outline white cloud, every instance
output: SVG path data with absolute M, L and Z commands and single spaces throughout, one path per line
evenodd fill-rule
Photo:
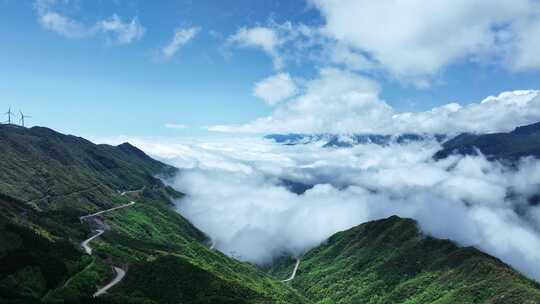
M 540 68 L 536 54 L 540 52 L 540 46 L 535 38 L 540 24 L 539 7 L 535 1 L 529 0 L 430 1 L 410 0 L 403 1 L 383 0 L 379 1 L 357 0 L 334 1 L 330 0 L 311 0 L 312 4 L 320 11 L 325 20 L 321 33 L 354 50 L 369 53 L 371 61 L 401 80 L 423 83 L 446 66 L 476 57 L 495 57 L 504 54 L 518 59 L 507 60 L 515 69 Z M 504 35 L 518 37 L 515 39 L 504 39 Z M 352 65 L 358 65 L 353 60 Z
M 479 0 L 433 1 L 426 3 L 420 0 L 395 1 L 391 0 L 372 1 L 366 0 L 309 0 L 313 7 L 320 12 L 324 22 L 321 26 L 287 23 L 280 24 L 270 21 L 267 26 L 244 27 L 228 38 L 229 43 L 236 43 L 241 46 L 259 48 L 265 52 L 273 59 L 276 69 L 283 69 L 285 61 L 308 62 L 326 66 L 331 64 L 343 66 L 350 70 L 374 73 L 422 88 L 431 85 L 448 66 L 465 63 L 501 66 L 513 71 L 522 71 L 540 69 L 540 61 L 536 55 L 540 52 L 540 44 L 536 38 L 540 32 L 540 3 L 535 0 Z
M 464 246 L 474 246 L 500 259 L 536 280 L 540 280 L 540 228 L 539 208 L 528 204 L 528 198 L 538 193 L 540 181 L 540 161 L 525 158 L 513 169 L 496 162 L 489 162 L 483 157 L 452 157 L 436 162 L 431 157 L 441 146 L 435 141 L 383 146 L 371 144 L 359 145 L 349 149 L 327 149 L 315 144 L 291 146 L 280 145 L 260 139 L 235 138 L 228 140 L 183 140 L 176 142 L 166 139 L 162 140 L 128 139 L 145 151 L 183 169 L 172 186 L 190 195 L 177 205 L 179 212 L 204 231 L 216 242 L 216 248 L 227 254 L 256 263 L 266 263 L 280 254 L 298 255 L 317 245 L 334 233 L 371 220 L 397 215 L 416 219 L 425 233 L 444 239 L 450 239 Z M 290 192 L 279 182 L 283 179 L 316 186 L 302 195 Z
M 511 67 L 516 70 L 536 70 L 540 69 L 540 56 L 537 55 L 540 53 L 540 29 L 540 17 L 536 19 L 531 19 L 517 23 L 514 26 L 516 34 L 514 47 L 510 51 L 508 55 L 508 60 Z M 536 12 L 540 14 L 540 9 Z
M 112 36 L 112 41 L 117 44 L 127 44 L 141 39 L 145 33 L 145 29 L 139 22 L 137 17 L 132 18 L 132 20 L 125 22 L 118 16 L 114 13 L 109 19 L 99 20 L 94 24 L 85 24 L 64 14 L 60 13 L 58 7 L 62 5 L 68 5 L 70 1 L 42 0 L 38 0 L 34 3 L 38 16 L 39 22 L 43 28 L 57 33 L 67 38 L 80 38 L 93 37 L 100 33 L 107 34 Z
M 272 58 L 275 69 L 281 69 L 284 63 L 282 58 L 278 51 L 278 47 L 284 42 L 279 37 L 277 30 L 269 27 L 256 26 L 258 27 L 247 28 L 245 27 L 239 29 L 236 33 L 228 38 L 229 43 L 236 43 L 244 47 L 249 47 L 260 48 Z
M 145 29 L 139 22 L 137 17 L 134 17 L 131 21 L 127 22 L 123 22 L 122 19 L 115 14 L 114 14 L 108 19 L 100 21 L 96 24 L 96 28 L 100 31 L 113 34 L 115 36 L 114 40 L 119 44 L 128 44 L 134 41 L 140 40 L 144 35 Z
M 166 125 L 165 123 L 165 127 L 171 129 L 186 129 L 187 127 L 186 125 L 182 124 L 171 123 L 167 123 Z
M 190 41 L 199 33 L 200 29 L 196 27 L 192 27 L 188 28 L 177 28 L 173 37 L 169 43 L 164 48 L 163 46 L 162 52 L 163 56 L 167 59 L 173 57 L 177 53 L 179 49 Z
M 262 99 L 269 105 L 275 105 L 280 102 L 285 100 L 293 96 L 297 93 L 297 87 L 295 83 L 288 73 L 280 73 L 262 80 L 262 81 L 256 83 L 253 90 L 253 95 Z
M 389 134 L 410 132 L 421 133 L 443 133 L 454 134 L 460 132 L 488 132 L 509 131 L 518 126 L 540 121 L 540 91 L 522 91 L 506 92 L 494 97 L 488 97 L 484 101 L 463 106 L 456 103 L 451 103 L 422 112 L 397 112 L 380 98 L 380 88 L 376 82 L 351 72 L 332 68 L 321 69 L 318 77 L 307 82 L 302 94 L 276 106 L 274 110 L 269 116 L 260 118 L 243 125 L 220 125 L 209 127 L 207 130 L 221 132 L 278 133 L 374 133 Z
M 331 62 L 338 64 L 342 64 L 350 69 L 355 70 L 369 71 L 375 68 L 375 63 L 374 63 L 361 54 L 350 49 L 351 48 L 341 44 L 329 44 L 327 47 L 328 56 Z
M 208 130 L 215 131 L 252 132 L 262 133 L 271 132 L 280 132 L 323 133 L 328 132 L 343 133 L 353 130 L 376 131 L 385 127 L 392 114 L 391 108 L 378 98 L 379 90 L 378 84 L 364 77 L 348 72 L 330 68 L 321 70 L 319 78 L 311 80 L 306 84 L 305 93 L 282 105 L 278 105 L 270 116 L 258 119 L 251 123 L 240 126 L 214 126 Z
M 94 34 L 93 30 L 86 27 L 82 24 L 74 20 L 53 11 L 49 11 L 44 13 L 39 16 L 39 22 L 45 29 L 53 31 L 59 34 L 68 38 L 83 38 Z
M 492 96 L 485 99 L 479 103 L 474 103 L 464 106 L 457 104 L 448 104 L 425 112 L 411 113 L 403 113 L 397 114 L 393 117 L 394 129 L 400 131 L 443 133 L 470 132 L 478 133 L 501 132 L 505 132 L 510 131 L 518 126 L 534 123 L 540 121 L 540 91 L 534 91 L 522 91 L 504 92 L 497 96 Z
M 275 69 L 280 70 L 284 68 L 286 62 L 295 62 L 320 61 L 323 57 L 321 53 L 318 49 L 322 46 L 326 46 L 328 39 L 321 35 L 318 28 L 309 26 L 302 23 L 294 24 L 288 21 L 280 24 L 270 20 L 267 25 L 263 26 L 245 27 L 240 28 L 236 33 L 228 37 L 227 43 L 244 47 L 259 49 L 271 57 Z

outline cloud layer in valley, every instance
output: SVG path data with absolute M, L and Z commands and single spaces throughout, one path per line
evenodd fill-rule
M 264 264 L 281 255 L 299 255 L 322 242 L 334 233 L 368 221 L 395 215 L 417 219 L 424 232 L 439 238 L 447 238 L 466 246 L 475 246 L 488 253 L 495 256 L 540 282 L 540 207 L 528 201 L 540 190 L 540 161 L 525 159 L 514 169 L 495 162 L 489 162 L 483 156 L 467 157 L 456 156 L 440 161 L 434 161 L 431 155 L 440 148 L 438 143 L 430 140 L 399 145 L 380 146 L 372 144 L 359 145 L 349 149 L 321 148 L 320 143 L 292 146 L 284 146 L 265 140 L 252 138 L 224 140 L 185 140 L 174 143 L 155 139 L 130 139 L 130 141 L 153 155 L 181 168 L 181 173 L 170 184 L 189 195 L 177 203 L 178 211 L 210 236 L 219 250 L 243 260 Z M 290 192 L 288 185 L 314 185 L 302 194 Z

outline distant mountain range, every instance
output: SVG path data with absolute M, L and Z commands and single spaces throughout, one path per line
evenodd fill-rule
M 334 147 L 337 148 L 349 148 L 357 145 L 366 144 L 387 145 L 393 143 L 401 144 L 406 143 L 423 141 L 428 139 L 433 140 L 442 141 L 447 137 L 444 135 L 434 135 L 409 133 L 396 135 L 360 134 L 296 134 L 292 133 L 290 134 L 272 134 L 264 136 L 265 139 L 272 140 L 277 143 L 287 145 L 296 145 L 318 143 L 323 147 L 328 148 Z
M 502 160 L 515 161 L 522 157 L 529 156 L 540 158 L 540 122 L 534 124 L 518 127 L 511 132 L 505 133 L 477 134 L 463 133 L 452 139 L 443 143 L 443 149 L 434 155 L 434 159 L 443 159 L 453 154 L 470 155 L 474 155 L 481 153 L 491 160 Z
M 280 144 L 287 145 L 318 144 L 324 148 L 348 148 L 365 144 L 387 145 L 392 144 L 403 144 L 428 140 L 435 140 L 442 144 L 443 148 L 434 155 L 434 159 L 443 159 L 453 154 L 474 155 L 481 153 L 491 160 L 501 160 L 514 161 L 527 156 L 540 157 L 540 122 L 518 127 L 513 131 L 506 133 L 474 134 L 470 133 L 463 133 L 453 137 L 441 134 L 430 135 L 426 134 L 416 134 L 412 133 L 393 135 L 361 134 L 345 134 L 341 135 L 331 134 L 268 134 L 264 138 Z
M 167 186 L 156 177 L 174 174 L 177 169 L 152 159 L 142 151 L 127 143 L 118 146 L 96 145 L 82 138 L 62 134 L 42 127 L 26 128 L 0 124 L 0 303 L 106 303 L 110 304 L 207 303 L 446 303 L 540 303 L 540 286 L 498 260 L 473 248 L 462 248 L 447 240 L 438 240 L 421 234 L 414 221 L 395 217 L 368 223 L 334 235 L 302 257 L 296 277 L 288 282 L 280 282 L 290 276 L 295 263 L 291 258 L 284 258 L 265 269 L 233 259 L 210 247 L 208 237 L 171 208 L 171 200 L 184 195 Z M 112 265 L 120 266 L 127 271 L 123 280 L 99 298 L 92 298 L 93 292 L 109 283 L 113 276 Z M 368 141 L 383 145 L 390 140 L 422 140 L 416 136 L 393 138 L 367 136 L 355 138 L 356 142 Z M 93 254 L 86 255 L 79 243 L 96 233 L 96 225 L 106 230 L 92 241 Z M 83 222 L 81 216 L 117 206 L 124 206 L 131 201 L 137 202 L 127 207 Z M 535 127 L 518 128 L 513 135 L 534 138 Z M 309 185 L 289 183 L 298 192 L 304 191 Z M 121 194 L 125 190 L 138 190 Z

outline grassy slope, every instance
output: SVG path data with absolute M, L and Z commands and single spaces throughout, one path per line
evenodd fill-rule
M 105 145 L 95 145 L 81 138 L 63 135 L 46 128 L 28 129 L 0 124 L 0 263 L 5 267 L 0 267 L 0 302 L 19 303 L 45 302 L 58 303 L 65 301 L 72 303 L 165 303 L 174 298 L 186 303 L 197 303 L 204 299 L 230 299 L 252 302 L 282 302 L 303 303 L 302 298 L 297 293 L 250 265 L 238 262 L 208 248 L 203 244 L 207 238 L 186 220 L 170 208 L 170 197 L 182 195 L 165 186 L 152 176 L 158 173 L 170 174 L 174 169 L 150 158 L 141 151 L 127 144 L 116 147 Z M 77 244 L 92 234 L 88 225 L 77 220 L 80 215 L 126 203 L 132 199 L 138 201 L 134 206 L 116 211 L 104 216 L 106 224 L 112 228 L 93 243 L 95 253 L 92 257 L 84 256 Z M 111 295 L 98 299 L 90 299 L 91 294 L 112 277 L 111 262 L 129 269 L 125 282 L 113 289 Z M 118 189 L 136 189 L 145 188 L 138 197 L 119 196 Z M 156 292 L 154 282 L 167 282 L 170 286 L 161 286 L 169 292 Z M 155 271 L 160 264 L 164 271 Z M 200 290 L 194 294 L 194 285 Z M 51 261 L 50 266 L 43 260 Z
M 35 127 L 29 129 L 16 126 L 0 125 L 0 192 L 26 202 L 30 202 L 36 209 L 45 211 L 70 209 L 84 212 L 99 209 L 113 205 L 111 193 L 119 189 L 133 189 L 145 186 L 159 185 L 159 181 L 152 176 L 157 173 L 172 170 L 172 168 L 150 158 L 141 151 L 127 144 L 118 146 L 96 145 L 82 138 L 61 134 L 47 128 Z
M 112 228 L 103 238 L 104 242 L 96 244 L 97 252 L 107 252 L 117 260 L 130 261 L 129 276 L 113 292 L 112 298 L 121 294 L 141 298 L 146 298 L 162 303 L 236 303 L 306 303 L 305 299 L 289 287 L 277 281 L 252 265 L 234 260 L 217 251 L 209 249 L 204 243 L 208 242 L 205 237 L 186 221 L 182 220 L 177 213 L 163 205 L 157 200 L 147 197 L 143 194 L 144 204 L 137 204 L 118 213 L 112 213 L 106 216 Z M 198 243 L 192 240 L 197 237 Z M 191 231 L 190 235 L 183 231 Z
M 310 251 L 303 257 L 297 276 L 291 284 L 317 303 L 481 303 L 540 303 L 540 290 L 539 285 L 527 279 L 500 261 L 473 248 L 461 248 L 446 240 L 439 240 L 421 235 L 414 221 L 395 217 L 367 223 L 334 235 L 324 244 Z M 293 261 L 284 261 L 271 271 L 279 277 L 286 277 L 293 267 Z

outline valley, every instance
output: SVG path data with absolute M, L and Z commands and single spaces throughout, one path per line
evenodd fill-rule
M 50 195 L 38 203 L 23 201 L 25 194 L 18 195 L 13 181 L 24 182 L 24 179 L 3 180 L 3 189 L 12 189 L 1 196 L 1 225 L 2 233 L 0 257 L 4 266 L 0 283 L 2 301 L 7 303 L 32 302 L 56 303 L 67 300 L 73 303 L 89 303 L 93 297 L 102 303 L 305 303 L 349 303 L 370 299 L 370 303 L 404 303 L 411 300 L 417 303 L 500 303 L 540 303 L 540 289 L 538 284 L 524 277 L 502 262 L 471 247 L 461 247 L 448 240 L 440 240 L 421 234 L 414 221 L 395 217 L 370 222 L 333 235 L 326 241 L 296 258 L 282 257 L 267 269 L 233 259 L 214 249 L 216 243 L 171 208 L 172 199 L 181 201 L 184 195 L 150 176 L 154 174 L 169 174 L 176 169 L 157 162 L 127 144 L 118 147 L 96 146 L 83 140 L 49 131 L 44 138 L 42 129 L 12 129 L 1 126 L 4 164 L 14 163 L 11 150 L 47 141 L 52 149 L 61 144 L 67 156 L 78 150 L 78 158 L 85 161 L 78 164 L 69 156 L 61 162 L 37 150 L 32 154 L 20 154 L 17 161 L 30 164 L 32 169 L 56 173 L 48 178 L 48 183 L 69 178 L 69 171 L 87 170 L 99 184 L 94 189 L 96 196 L 90 196 L 85 192 L 58 194 Z M 110 152 L 111 159 L 106 153 L 99 156 L 100 163 L 115 169 L 85 166 L 95 155 L 93 149 Z M 41 260 L 40 256 L 51 256 L 63 271 L 53 274 Z M 130 162 L 143 166 L 127 175 Z M 118 185 L 123 189 L 140 189 L 117 193 Z M 42 278 L 38 281 L 27 281 L 28 276 Z M 64 195 L 78 203 L 68 204 Z M 34 163 L 30 157 L 45 160 Z M 81 143 L 86 147 L 82 150 L 76 147 Z M 26 172 L 29 168 L 21 168 L 19 172 Z

